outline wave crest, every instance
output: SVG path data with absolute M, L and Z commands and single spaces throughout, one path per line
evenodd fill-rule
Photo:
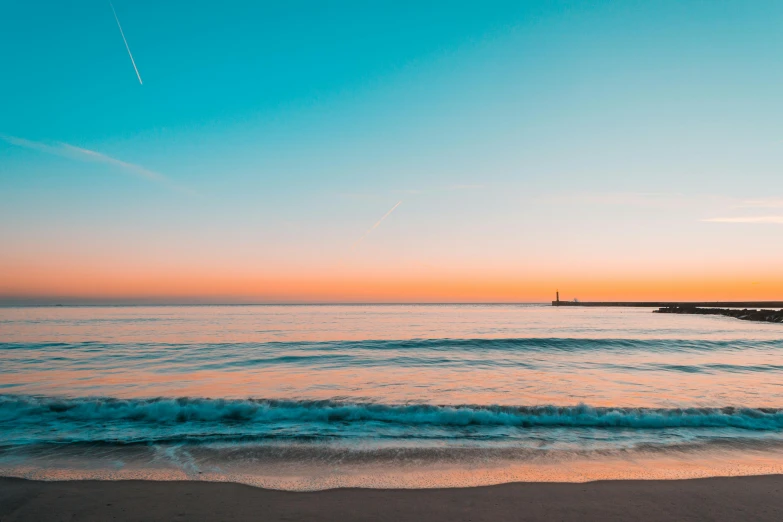
M 106 422 L 119 421 L 137 423 L 177 424 L 186 423 L 267 423 L 284 421 L 310 423 L 349 423 L 372 422 L 414 426 L 421 425 L 452 427 L 469 426 L 553 427 L 659 429 L 683 427 L 696 428 L 719 428 L 726 427 L 753 430 L 783 430 L 783 409 L 737 407 L 715 408 L 646 408 L 594 407 L 583 404 L 572 406 L 477 406 L 469 405 L 447 406 L 419 404 L 397 405 L 327 401 L 292 401 L 257 399 L 237 400 L 186 398 L 170 399 L 166 398 L 146 399 L 76 398 L 63 399 L 40 397 L 0 396 L 0 423 L 65 421 L 78 422 Z

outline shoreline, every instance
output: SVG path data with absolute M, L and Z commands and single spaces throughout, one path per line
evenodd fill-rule
M 401 522 L 427 520 L 432 522 L 451 521 L 546 520 L 590 522 L 630 520 L 652 522 L 681 520 L 718 522 L 739 520 L 776 521 L 783 519 L 783 475 L 768 475 L 678 480 L 652 480 L 602 481 L 583 483 L 515 483 L 467 488 L 439 489 L 337 489 L 313 492 L 291 492 L 263 489 L 241 484 L 191 481 L 66 481 L 48 482 L 0 477 L 0 521 L 12 522 L 70 520 L 89 521 L 169 521 L 173 520 L 206 521 L 218 520 L 231 521 L 350 521 L 369 520 Z
M 80 458 L 54 458 L 0 467 L 0 477 L 46 482 L 164 482 L 235 483 L 261 489 L 294 492 L 311 492 L 344 489 L 402 490 L 475 488 L 514 483 L 555 484 L 582 484 L 606 481 L 662 481 L 763 476 L 783 476 L 783 446 L 767 443 L 757 448 L 703 448 L 690 452 L 675 447 L 669 452 L 654 451 L 583 457 L 568 455 L 551 459 L 536 457 L 530 459 L 496 458 L 469 459 L 457 462 L 448 459 L 427 461 L 416 459 L 380 462 L 372 461 L 349 462 L 342 458 L 328 459 L 324 462 L 280 461 L 258 459 L 242 462 L 204 460 L 195 454 L 169 455 L 171 462 L 135 462 L 129 459 L 119 468 L 104 459 L 85 461 Z

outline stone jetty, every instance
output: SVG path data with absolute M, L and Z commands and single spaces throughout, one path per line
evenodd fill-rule
M 754 321 L 778 323 L 783 323 L 783 309 L 779 310 L 759 309 L 737 309 L 715 308 L 702 308 L 690 306 L 665 306 L 653 311 L 656 313 L 692 314 L 701 315 L 720 315 L 732 317 L 743 320 Z

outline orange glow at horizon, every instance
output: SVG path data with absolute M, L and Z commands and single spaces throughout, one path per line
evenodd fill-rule
M 783 275 L 768 273 L 749 277 L 733 273 L 692 274 L 646 277 L 631 273 L 590 277 L 583 274 L 571 274 L 561 277 L 551 274 L 482 276 L 469 273 L 428 274 L 424 273 L 340 273 L 331 274 L 262 276 L 230 272 L 218 275 L 184 270 L 171 274 L 138 271 L 124 273 L 77 270 L 28 270 L 7 271 L 0 278 L 0 300 L 68 299 L 169 302 L 241 303 L 260 302 L 549 302 L 559 288 L 561 300 L 715 300 L 783 300 Z

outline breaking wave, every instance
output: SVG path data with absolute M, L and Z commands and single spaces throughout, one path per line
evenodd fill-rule
M 236 425 L 287 422 L 342 424 L 373 422 L 394 425 L 452 427 L 473 426 L 610 428 L 627 428 L 649 430 L 683 427 L 694 428 L 729 428 L 770 431 L 783 430 L 783 409 L 736 407 L 714 408 L 639 408 L 575 406 L 446 406 L 421 404 L 393 405 L 328 401 L 299 401 L 254 399 L 240 400 L 185 398 L 172 399 L 166 398 L 123 400 L 110 398 L 59 398 L 8 396 L 0 396 L 0 426 L 10 426 L 15 423 L 83 422 L 87 423 L 124 422 L 135 424 L 196 424 L 211 423 Z

